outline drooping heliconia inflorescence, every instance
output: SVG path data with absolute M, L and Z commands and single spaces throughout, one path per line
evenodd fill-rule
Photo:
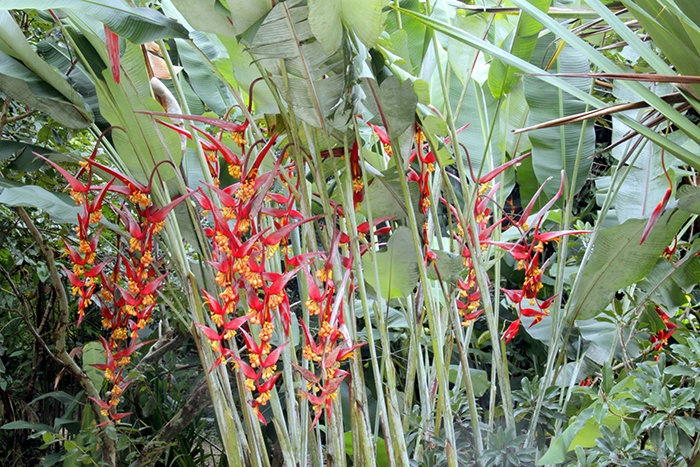
M 244 375 L 246 389 L 251 395 L 250 404 L 261 423 L 267 423 L 263 411 L 281 374 L 278 370 L 278 362 L 288 342 L 291 327 L 298 318 L 303 331 L 304 345 L 300 358 L 308 363 L 294 366 L 308 384 L 300 394 L 309 400 L 316 415 L 314 423 L 336 398 L 340 384 L 349 373 L 340 369 L 340 362 L 352 356 L 358 345 L 350 342 L 344 327 L 342 302 L 345 296 L 337 293 L 333 273 L 333 266 L 340 256 L 340 240 L 344 233 L 335 230 L 330 251 L 292 255 L 289 237 L 295 229 L 323 216 L 305 216 L 297 209 L 297 195 L 301 172 L 285 148 L 275 150 L 276 133 L 249 145 L 242 137 L 234 139 L 241 153 L 224 145 L 219 138 L 200 129 L 196 130 L 205 138 L 203 142 L 213 183 L 192 192 L 202 210 L 205 234 L 211 245 L 210 265 L 214 268 L 217 290 L 201 290 L 211 324 L 197 323 L 198 329 L 208 338 L 217 357 L 214 366 L 229 363 Z M 287 284 L 299 276 L 306 278 L 306 295 L 301 302 L 310 316 L 308 322 L 291 312 Z M 234 133 L 246 129 L 240 126 L 232 128 L 230 122 L 209 119 L 204 122 Z M 339 258 L 348 274 L 351 266 L 347 258 Z M 221 178 L 223 172 L 234 180 L 225 185 Z M 360 203 L 363 190 L 358 188 L 353 197 Z M 353 174 L 359 183 L 362 173 Z M 196 121 L 202 118 L 182 116 Z
M 92 365 L 102 371 L 107 382 L 106 400 L 92 399 L 100 407 L 102 415 L 116 421 L 120 420 L 129 414 L 117 412 L 124 391 L 129 384 L 123 374 L 134 352 L 147 343 L 139 339 L 139 332 L 152 322 L 158 294 L 167 275 L 160 272 L 163 258 L 156 253 L 156 237 L 163 227 L 166 215 L 186 197 L 180 197 L 162 208 L 156 208 L 151 201 L 149 188 L 130 178 L 105 166 L 94 159 L 94 155 L 82 162 L 77 178 L 50 160 L 38 155 L 62 174 L 71 187 L 71 194 L 77 205 L 82 207 L 75 230 L 77 238 L 77 247 L 64 240 L 66 252 L 73 267 L 64 270 L 71 285 L 72 294 L 78 298 L 78 325 L 92 306 L 100 310 L 102 328 L 108 334 L 108 338 L 99 337 L 105 351 L 105 363 Z M 105 209 L 110 209 L 128 235 L 127 239 L 116 233 L 116 248 L 98 248 L 105 228 L 101 223 Z M 106 184 L 100 185 L 95 184 L 94 168 L 112 176 Z M 120 206 L 113 204 L 121 198 Z M 107 193 L 112 193 L 107 203 Z M 78 177 L 85 178 L 85 184 Z

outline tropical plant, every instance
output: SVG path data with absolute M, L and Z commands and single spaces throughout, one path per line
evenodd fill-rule
M 0 203 L 15 209 L 41 251 L 60 314 L 53 340 L 42 341 L 77 381 L 92 412 L 67 405 L 65 418 L 82 424 L 66 434 L 55 426 L 5 424 L 4 429 L 33 428 L 63 461 L 188 463 L 215 457 L 191 437 L 172 459 L 166 446 L 185 434 L 207 387 L 221 443 L 220 461 L 229 465 L 479 465 L 696 463 L 698 458 L 695 354 L 697 350 L 697 216 L 700 212 L 697 77 L 693 76 L 700 22 L 688 0 L 650 0 L 630 2 L 522 0 L 476 2 L 261 0 L 155 1 L 138 7 L 115 0 L 26 0 L 0 5 L 0 86 L 5 102 L 1 127 L 29 117 L 17 102 L 50 117 L 51 127 L 67 133 L 71 148 L 22 133 L 0 147 L 11 171 L 2 173 Z M 184 337 L 193 339 L 204 378 L 189 394 L 175 388 L 182 409 L 161 409 L 158 419 L 134 390 L 163 390 L 143 378 Z M 64 234 L 65 269 L 23 205 L 40 208 L 58 222 L 75 224 L 74 233 Z M 65 344 L 73 322 L 83 327 L 99 315 L 101 329 L 83 349 L 82 366 Z M 13 176 L 32 170 L 60 175 L 68 184 L 73 201 L 53 192 L 57 185 Z M 41 10 L 42 28 L 32 34 L 15 8 Z M 189 427 L 209 438 L 214 426 Z

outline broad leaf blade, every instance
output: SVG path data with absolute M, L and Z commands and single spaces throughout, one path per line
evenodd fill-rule
M 562 127 L 541 129 L 529 132 L 528 136 L 532 146 L 532 163 L 537 178 L 540 183 L 551 177 L 559 181 L 561 171 L 565 170 L 571 183 L 572 175 L 576 176 L 575 191 L 580 190 L 586 181 L 592 162 L 591 157 L 595 152 L 595 132 L 592 124 L 582 123 L 574 123 Z M 524 78 L 525 96 L 530 107 L 528 125 L 533 125 L 587 110 L 586 104 L 567 93 L 560 91 L 555 93 L 551 88 L 542 85 L 541 80 L 531 77 Z M 590 63 L 573 48 L 565 45 L 557 59 L 553 69 L 563 73 L 586 73 L 590 71 Z M 531 60 L 536 66 L 545 67 L 552 58 L 556 48 L 551 34 L 540 39 Z M 589 92 L 591 87 L 591 79 L 575 79 L 567 78 L 568 82 L 583 92 Z M 546 186 L 545 191 L 551 198 L 556 192 L 559 184 L 553 183 Z
M 177 37 L 187 37 L 187 31 L 183 26 L 150 8 L 132 7 L 119 0 L 9 0 L 0 2 L 0 10 L 15 9 L 32 9 L 45 10 L 66 9 L 82 15 L 87 15 L 96 19 L 108 26 L 112 31 L 134 43 L 139 44 L 159 39 Z
M 380 291 L 384 299 L 397 298 L 405 298 L 413 291 L 419 279 L 419 262 L 415 252 L 411 230 L 405 227 L 401 227 L 395 231 L 389 241 L 385 252 L 376 253 L 376 266 L 378 270 Z M 374 267 L 371 256 L 367 254 L 362 260 L 363 267 L 366 272 L 366 278 L 373 287 L 374 285 L 372 280 Z
M 58 223 L 77 223 L 77 215 L 82 211 L 79 207 L 40 187 L 32 185 L 27 185 L 18 187 L 6 188 L 0 192 L 0 204 L 15 207 L 19 206 L 26 207 L 32 207 L 40 209 L 48 214 Z
M 579 285 L 571 298 L 570 315 L 579 320 L 589 319 L 602 312 L 609 304 L 614 294 L 619 290 L 643 279 L 648 272 L 652 270 L 659 257 L 688 218 L 688 213 L 673 209 L 662 216 L 643 244 L 640 245 L 640 238 L 647 223 L 646 219 L 631 219 L 618 226 L 602 229 L 596 239 L 592 256 L 580 272 L 581 276 Z
M 92 121 L 92 115 L 82 98 L 71 86 L 68 81 L 38 55 L 26 40 L 21 30 L 7 11 L 0 10 L 0 89 L 13 98 L 47 114 L 68 127 L 77 128 L 87 127 Z

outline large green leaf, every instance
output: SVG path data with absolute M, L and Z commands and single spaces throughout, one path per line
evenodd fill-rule
M 596 439 L 601 436 L 600 429 L 600 422 L 596 419 L 596 415 L 600 410 L 602 402 L 597 403 L 585 409 L 573 419 L 567 428 L 557 437 L 552 442 L 549 448 L 542 457 L 538 460 L 537 465 L 546 465 L 559 464 L 565 462 L 567 452 L 574 449 L 578 446 L 590 448 L 596 446 Z M 620 425 L 622 421 L 621 417 L 606 411 L 602 420 L 602 424 L 606 426 L 612 430 L 616 430 Z
M 232 38 L 226 37 L 220 37 L 221 41 L 225 47 L 229 57 L 221 58 L 215 60 L 215 65 L 221 74 L 232 85 L 237 83 L 246 93 L 249 90 L 251 83 L 257 79 L 261 78 L 261 74 L 260 70 L 256 65 L 256 61 L 249 53 L 245 45 Z M 280 112 L 270 88 L 263 82 L 259 82 L 254 88 L 253 93 L 253 102 L 256 110 L 261 113 L 275 114 Z
M 418 99 L 413 89 L 413 85 L 410 80 L 406 80 L 402 83 L 393 75 L 385 79 L 378 87 L 375 80 L 363 82 L 367 95 L 365 102 L 366 107 L 375 115 L 374 122 L 381 125 L 386 124 L 387 133 L 391 139 L 397 138 L 407 130 L 415 121 L 415 112 Z
M 381 45 L 386 47 L 393 53 L 405 60 L 405 64 L 400 65 L 414 76 L 418 76 L 422 62 L 428 37 L 425 26 L 414 18 L 408 17 L 401 17 L 400 28 L 398 19 L 399 13 L 390 10 L 384 28 L 389 34 L 391 39 L 388 44 L 380 40 Z M 405 7 L 414 10 L 420 9 L 420 4 L 419 0 L 405 0 L 400 3 Z
M 143 43 L 159 39 L 175 37 L 187 37 L 187 31 L 183 26 L 152 9 L 130 6 L 120 0 L 7 0 L 0 3 L 0 10 L 15 9 L 29 9 L 48 10 L 63 9 L 72 10 L 81 15 L 88 15 L 107 25 L 113 32 L 135 43 Z
M 308 0 L 309 14 L 309 24 L 314 35 L 321 43 L 325 52 L 330 55 L 336 52 L 341 45 L 343 32 L 343 23 L 368 47 L 374 46 L 377 39 L 382 30 L 382 10 L 385 0 L 339 0 L 330 2 L 323 0 Z
M 180 59 L 186 73 L 193 89 L 204 103 L 215 112 L 220 115 L 224 115 L 231 107 L 234 103 L 233 97 L 230 92 L 222 82 L 218 78 L 210 67 L 211 62 L 207 60 L 203 60 L 200 54 L 190 42 L 180 39 L 176 39 L 177 48 Z M 192 33 L 200 35 L 200 40 L 198 44 L 200 48 L 208 43 L 203 33 Z
M 507 50 L 513 55 L 524 60 L 529 61 L 534 51 L 538 41 L 538 36 L 543 27 L 539 22 L 526 13 L 521 12 L 516 29 L 511 33 L 502 47 Z M 520 79 L 516 68 L 498 59 L 494 59 L 489 69 L 488 80 L 488 85 L 494 97 L 498 99 L 509 92 L 512 88 Z M 551 4 L 551 0 L 531 0 L 531 4 L 542 11 L 547 11 Z
M 103 115 L 111 124 L 123 128 L 113 131 L 114 144 L 120 157 L 131 173 L 142 184 L 147 184 L 157 164 L 161 181 L 170 180 L 175 174 L 174 167 L 179 167 L 182 157 L 181 141 L 177 133 L 159 126 L 150 116 L 138 113 L 142 111 L 163 111 L 162 107 L 151 97 L 149 80 L 145 70 L 143 55 L 139 46 L 129 44 L 122 58 L 123 77 L 120 84 L 116 84 L 108 70 L 103 71 L 103 80 L 97 86 L 99 102 Z M 162 165 L 162 161 L 171 161 L 173 165 Z
M 0 52 L 0 91 L 13 99 L 41 112 L 45 113 L 60 123 L 72 128 L 81 128 L 89 125 L 91 118 L 90 112 L 83 106 L 79 106 L 70 101 L 53 87 L 19 62 L 6 54 Z
M 319 41 L 314 41 L 308 19 L 308 8 L 301 0 L 277 3 L 256 29 L 246 36 L 245 43 L 249 45 L 249 51 L 256 60 L 267 59 L 260 62 L 270 73 L 270 77 L 282 99 L 292 107 L 295 115 L 311 125 L 318 127 L 325 127 L 329 116 L 344 103 L 346 84 L 346 65 L 342 54 L 336 53 L 331 56 L 325 53 Z M 284 70 L 280 66 L 279 59 L 283 60 Z
M 335 53 L 341 45 L 343 35 L 342 16 L 342 8 L 343 0 L 329 2 L 322 0 L 308 0 L 309 16 L 308 20 L 313 34 L 323 47 L 324 51 L 329 55 Z
M 691 185 L 685 185 L 680 187 L 677 193 L 678 201 L 678 207 L 693 214 L 700 215 L 700 187 Z
M 366 188 L 365 200 L 361 205 L 359 212 L 367 217 L 370 208 L 374 219 L 385 217 L 394 217 L 395 221 L 409 216 L 407 211 L 397 170 L 391 167 L 380 176 L 373 177 L 372 181 Z M 416 207 L 420 196 L 418 184 L 413 183 L 409 185 L 409 189 L 412 201 Z
M 411 231 L 406 227 L 399 227 L 388 241 L 386 252 L 375 253 L 376 263 L 373 263 L 371 255 L 367 254 L 363 257 L 362 261 L 366 279 L 370 285 L 374 286 L 373 275 L 374 267 L 377 267 L 380 291 L 384 299 L 397 298 L 405 298 L 412 292 L 419 280 L 419 261 L 416 255 Z
M 77 223 L 77 216 L 81 211 L 81 209 L 68 201 L 40 187 L 32 185 L 23 186 L 3 189 L 0 193 L 0 204 L 15 207 L 19 206 L 24 207 L 32 207 L 40 209 L 50 215 L 56 222 L 63 223 Z
M 475 80 L 483 85 L 488 70 L 484 54 L 480 54 L 478 49 L 457 39 L 450 37 L 447 43 L 448 60 L 452 72 L 458 77 L 462 84 L 466 83 L 467 79 Z M 478 37 L 482 37 L 487 33 L 490 23 L 488 19 L 485 15 L 471 15 L 467 16 L 459 15 L 454 18 L 454 24 L 462 30 L 467 31 Z
M 274 4 L 268 0 L 226 0 L 229 11 L 234 12 L 233 15 L 235 19 L 231 21 L 237 35 L 241 35 L 252 26 L 256 23 L 268 13 Z
M 640 289 L 651 294 L 651 298 L 654 302 L 671 311 L 671 316 L 675 310 L 688 303 L 688 295 L 700 282 L 700 263 L 697 259 L 696 255 L 700 249 L 700 241 L 696 240 L 690 250 L 684 254 L 689 255 L 682 264 L 677 265 L 664 258 L 659 259 L 654 267 L 640 284 Z
M 581 122 L 558 127 L 542 129 L 529 132 L 528 136 L 532 146 L 532 162 L 535 173 L 540 183 L 551 177 L 559 181 L 561 171 L 565 170 L 570 182 L 576 176 L 575 191 L 580 190 L 586 181 L 592 162 L 591 156 L 595 153 L 595 134 L 593 126 L 590 122 Z M 540 80 L 533 77 L 524 78 L 525 93 L 530 109 L 528 125 L 541 123 L 588 110 L 586 104 L 565 92 L 552 90 L 549 86 L 543 86 Z M 552 68 L 560 73 L 590 73 L 590 62 L 571 47 L 565 45 Z M 552 34 L 541 37 L 531 59 L 535 65 L 545 68 L 552 58 L 556 48 Z M 569 78 L 569 83 L 583 92 L 590 92 L 591 80 Z M 550 196 L 557 192 L 558 183 L 550 183 L 545 188 L 545 192 Z
M 618 290 L 640 281 L 651 271 L 661 254 L 688 218 L 688 213 L 680 210 L 670 210 L 661 217 L 644 242 L 640 246 L 640 240 L 647 223 L 647 219 L 631 219 L 618 226 L 602 229 L 596 239 L 591 257 L 582 269 L 580 282 L 571 299 L 570 315 L 579 320 L 589 319 L 600 313 L 609 305 L 612 298 Z
M 0 140 L 0 161 L 15 157 L 7 167 L 24 172 L 29 172 L 39 169 L 45 162 L 32 154 L 35 152 L 45 155 L 50 154 L 52 150 L 39 146 L 31 144 L 4 140 Z
M 101 389 L 104 378 L 104 373 L 91 365 L 97 364 L 104 364 L 106 361 L 103 345 L 98 341 L 92 341 L 87 343 L 83 346 L 82 357 L 82 368 L 96 387 Z
M 236 32 L 228 10 L 219 0 L 199 0 L 193 9 L 191 0 L 165 0 L 163 3 L 164 9 L 171 3 L 182 14 L 191 27 L 199 31 L 210 32 L 226 36 L 234 36 Z M 255 2 L 246 2 L 250 4 Z
M 0 89 L 9 96 L 40 111 L 44 112 L 66 126 L 74 128 L 85 128 L 92 122 L 92 114 L 81 97 L 64 77 L 42 59 L 28 43 L 19 27 L 8 12 L 0 10 Z
M 99 111 L 96 91 L 94 83 L 86 72 L 82 63 L 76 63 L 71 53 L 64 44 L 52 38 L 48 38 L 37 43 L 37 50 L 41 57 L 50 65 L 63 74 L 71 85 L 83 98 L 88 107 L 93 112 L 95 123 L 101 128 L 106 128 L 109 124 L 102 116 Z M 81 53 L 86 55 L 90 52 L 82 47 Z

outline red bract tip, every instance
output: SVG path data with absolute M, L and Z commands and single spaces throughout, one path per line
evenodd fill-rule
M 257 381 L 260 375 L 252 368 L 253 367 L 238 357 L 237 358 L 234 354 L 233 358 L 239 366 L 241 370 L 246 378 L 251 379 Z
M 218 332 L 206 326 L 199 323 L 195 323 L 196 327 L 200 329 L 210 341 L 221 341 L 222 337 L 222 336 L 218 334 Z
M 88 191 L 88 187 L 81 182 L 75 177 L 58 165 L 47 158 L 35 152 L 33 152 L 34 155 L 42 159 L 48 163 L 53 167 L 64 177 L 71 187 L 71 189 L 77 192 L 83 193 Z
M 374 132 L 377 136 L 382 144 L 388 145 L 390 144 L 390 140 L 387 133 L 385 129 L 376 125 L 369 123 L 367 124 L 372 128 Z
M 152 206 L 147 209 L 144 214 L 148 221 L 154 223 L 158 223 L 164 221 L 167 216 L 176 206 L 187 198 L 191 196 L 196 192 L 191 191 L 187 194 L 179 197 L 165 206 L 157 209 Z
M 110 30 L 108 26 L 104 24 L 104 29 L 109 58 L 111 65 L 111 69 L 114 81 L 118 84 L 120 83 L 120 53 L 119 36 Z
M 508 299 L 514 303 L 519 303 L 522 301 L 523 297 L 523 292 L 521 289 L 515 290 L 509 289 L 505 289 L 501 288 L 501 290 L 508 298 Z
M 173 130 L 189 139 L 193 139 L 191 133 L 184 129 L 179 126 L 169 123 L 159 119 L 155 119 L 156 122 Z
M 518 319 L 512 322 L 506 330 L 503 335 L 501 339 L 505 341 L 505 344 L 509 342 L 514 338 L 518 331 L 521 323 L 520 317 Z
M 489 182 L 492 180 L 505 170 L 510 167 L 518 163 L 531 155 L 533 153 L 529 152 L 513 159 L 506 163 L 499 166 L 487 173 L 480 177 L 479 182 L 480 184 L 484 184 Z
M 669 187 L 660 203 L 655 207 L 643 232 L 640 241 L 640 245 L 644 242 L 656 223 L 659 219 L 669 200 L 672 193 L 672 189 L 673 188 Z
M 561 231 L 555 231 L 543 233 L 536 232 L 535 237 L 535 241 L 541 241 L 545 243 L 559 238 L 565 236 L 571 235 L 588 234 L 592 233 L 592 231 L 586 230 L 565 230 Z
M 285 343 L 281 345 L 271 352 L 268 355 L 262 362 L 261 365 L 262 368 L 268 368 L 274 366 L 277 362 L 281 354 L 281 353 L 288 343 L 289 342 L 285 342 Z

